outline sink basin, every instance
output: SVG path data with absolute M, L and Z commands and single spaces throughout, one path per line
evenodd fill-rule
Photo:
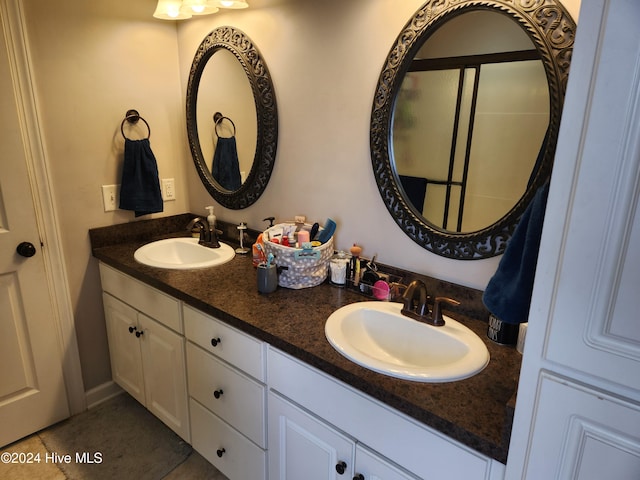
M 198 238 L 180 237 L 161 240 L 147 244 L 137 249 L 134 254 L 135 260 L 142 264 L 158 268 L 173 269 L 195 269 L 211 267 L 223 264 L 233 259 L 236 251 L 230 246 L 220 242 L 220 248 L 215 249 L 202 246 L 198 244 Z
M 325 334 L 330 344 L 341 354 L 352 361 L 368 369 L 394 377 L 420 382 L 447 382 L 468 378 L 482 371 L 489 362 L 489 353 L 483 341 L 467 327 L 444 315 L 446 324 L 440 328 L 416 321 L 401 314 L 402 304 L 389 302 L 361 302 L 350 304 L 335 311 L 327 320 L 325 326 Z

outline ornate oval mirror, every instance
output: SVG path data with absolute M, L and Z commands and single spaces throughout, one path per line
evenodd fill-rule
M 270 75 L 264 60 L 251 40 L 241 30 L 226 26 L 213 30 L 201 43 L 194 57 L 188 80 L 186 102 L 187 134 L 192 155 L 196 169 L 205 187 L 217 202 L 230 209 L 243 209 L 255 203 L 266 187 L 272 172 L 276 154 L 278 127 L 276 100 Z
M 376 88 L 371 120 L 371 149 L 374 172 L 382 199 L 396 222 L 409 237 L 424 248 L 442 256 L 459 259 L 488 258 L 502 253 L 519 219 L 537 190 L 550 178 L 576 25 L 563 7 L 554 0 L 518 0 L 514 2 L 498 0 L 430 0 L 419 9 L 398 36 L 386 60 Z

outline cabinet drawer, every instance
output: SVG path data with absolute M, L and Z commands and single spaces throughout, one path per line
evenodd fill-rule
M 184 312 L 185 332 L 187 339 L 237 367 L 253 377 L 263 382 L 265 381 L 265 344 L 207 315 L 188 306 L 184 306 Z
M 265 448 L 265 387 L 234 369 L 225 364 L 217 358 L 198 347 L 188 342 L 187 347 L 187 364 L 189 391 L 190 396 L 195 399 L 260 446 Z
M 191 398 L 190 405 L 192 432 L 192 447 L 225 475 L 233 480 L 238 479 L 264 480 L 266 476 L 266 452 L 258 447 L 205 408 L 196 401 Z M 221 456 L 217 455 L 220 450 Z
M 106 265 L 101 263 L 100 270 L 102 289 L 175 331 L 183 334 L 180 310 L 180 302 L 173 298 L 153 288 Z

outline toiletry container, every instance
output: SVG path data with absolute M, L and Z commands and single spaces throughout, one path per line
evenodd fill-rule
M 344 287 L 346 283 L 347 266 L 349 262 L 349 258 L 346 252 L 340 251 L 332 256 L 330 260 L 330 283 L 336 286 Z
M 275 264 L 266 264 L 260 263 L 257 268 L 257 287 L 259 292 L 267 294 L 273 292 L 277 289 L 278 283 L 277 272 L 277 268 Z
M 519 324 L 513 324 L 507 323 L 499 319 L 495 315 L 491 314 L 489 316 L 489 322 L 487 334 L 488 338 L 499 344 L 506 345 L 516 345 L 519 332 Z

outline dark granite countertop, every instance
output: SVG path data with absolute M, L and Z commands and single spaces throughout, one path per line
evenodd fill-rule
M 430 384 L 400 380 L 370 371 L 353 363 L 335 351 L 325 338 L 324 324 L 329 315 L 341 306 L 368 299 L 354 292 L 334 287 L 326 283 L 313 288 L 298 290 L 279 288 L 272 294 L 264 295 L 257 292 L 255 271 L 250 256 L 237 256 L 230 262 L 221 266 L 199 270 L 165 270 L 145 266 L 136 262 L 133 256 L 136 249 L 161 233 L 157 229 L 171 227 L 165 223 L 133 236 L 124 232 L 140 222 L 92 230 L 91 235 L 94 256 L 101 261 L 239 329 L 278 348 L 419 421 L 500 462 L 505 463 L 513 418 L 514 396 L 517 386 L 521 357 L 514 348 L 495 344 L 486 338 L 487 321 L 476 320 L 460 313 L 445 312 L 470 328 L 485 341 L 491 357 L 489 365 L 480 373 L 469 379 L 455 382 Z M 176 223 L 182 227 L 187 223 L 179 215 Z M 179 231 L 170 229 L 163 232 Z

